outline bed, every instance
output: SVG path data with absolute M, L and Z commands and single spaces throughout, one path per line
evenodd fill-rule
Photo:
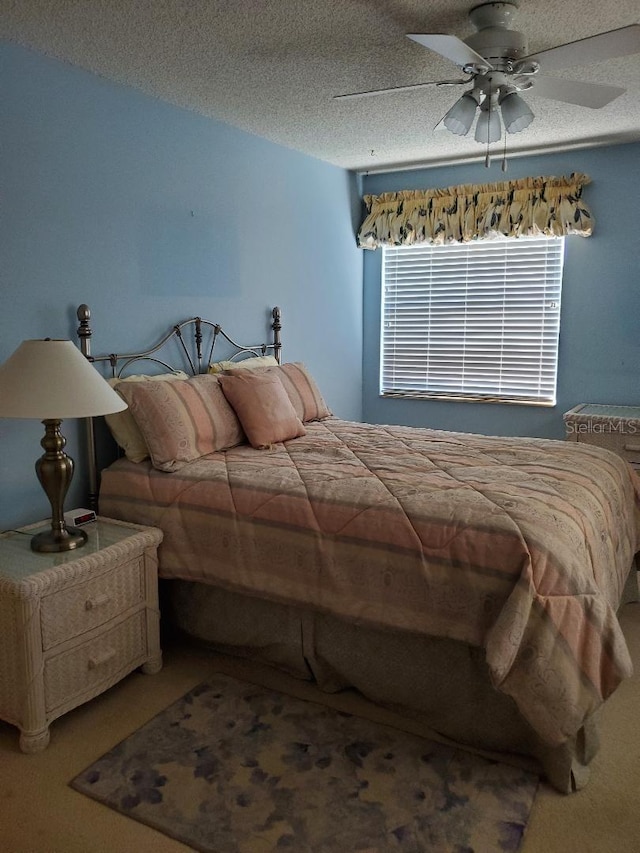
M 409 427 L 353 423 L 333 416 L 305 364 L 282 362 L 281 314 L 274 308 L 270 343 L 240 346 L 216 324 L 196 318 L 177 325 L 153 348 L 125 355 L 92 356 L 89 309 L 81 305 L 79 334 L 83 352 L 99 367 L 106 367 L 146 445 L 148 459 L 128 452 L 100 472 L 99 509 L 102 515 L 161 528 L 165 536 L 158 556 L 164 594 L 163 617 L 187 633 L 224 651 L 271 663 L 330 692 L 352 686 L 372 700 L 427 723 L 433 732 L 461 745 L 532 762 L 558 790 L 568 792 L 584 786 L 598 745 L 598 715 L 604 702 L 633 669 L 616 613 L 625 594 L 639 540 L 638 481 L 632 469 L 616 454 L 588 445 L 542 439 L 492 437 Z M 172 381 L 144 380 L 141 362 Z M 173 346 L 181 358 L 184 372 L 163 354 Z M 227 359 L 213 361 L 218 342 L 232 351 Z M 95 457 L 94 427 L 89 421 L 89 448 Z

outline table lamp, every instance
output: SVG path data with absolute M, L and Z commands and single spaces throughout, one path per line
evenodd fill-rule
M 66 526 L 64 518 L 64 500 L 73 476 L 74 462 L 64 451 L 66 441 L 60 431 L 61 421 L 67 418 L 83 418 L 117 412 L 126 408 L 126 404 L 70 340 L 25 340 L 7 361 L 0 366 L 0 417 L 13 418 L 36 418 L 44 422 L 45 432 L 41 444 L 45 452 L 35 464 L 37 476 L 51 504 L 51 529 L 36 534 L 31 541 L 32 550 L 40 552 L 55 552 L 72 550 L 81 546 L 87 541 L 86 532 L 76 527 Z

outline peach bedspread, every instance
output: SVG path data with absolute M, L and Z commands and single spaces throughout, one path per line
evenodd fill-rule
M 615 454 L 585 444 L 537 439 L 492 437 L 396 426 L 375 426 L 331 419 L 307 425 L 307 435 L 263 451 L 244 445 L 206 456 L 171 474 L 156 471 L 147 463 L 116 462 L 102 473 L 100 514 L 162 528 L 161 576 L 199 581 L 268 599 L 315 608 L 357 623 L 459 640 L 483 648 L 495 688 L 513 697 L 522 715 L 546 742 L 557 746 L 573 735 L 631 671 L 630 657 L 615 613 L 639 542 L 638 482 L 632 469 Z

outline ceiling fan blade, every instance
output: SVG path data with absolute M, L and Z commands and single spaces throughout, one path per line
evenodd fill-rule
M 602 108 L 627 90 L 621 87 L 536 75 L 531 78 L 532 85 L 530 89 L 525 90 L 525 95 L 529 93 L 543 97 L 594 109 Z
M 599 34 L 552 48 L 524 57 L 523 61 L 534 60 L 540 62 L 545 71 L 550 70 L 564 69 L 570 66 L 584 66 L 589 64 L 640 52 L 640 24 L 634 24 L 628 26 Z
M 366 91 L 342 94 L 333 96 L 334 100 L 346 99 L 364 97 L 407 91 L 411 91 L 432 86 L 437 86 L 460 85 L 469 83 L 473 79 L 469 77 L 465 79 L 455 80 L 428 81 L 426 82 Z
M 407 34 L 407 37 L 445 57 L 461 67 L 468 65 L 480 65 L 487 68 L 487 70 L 492 70 L 493 66 L 479 54 L 468 46 L 465 42 L 454 36 L 443 34 Z

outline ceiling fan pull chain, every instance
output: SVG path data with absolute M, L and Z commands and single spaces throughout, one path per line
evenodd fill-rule
M 503 158 L 502 160 L 501 171 L 506 172 L 508 168 L 507 159 L 507 133 L 505 129 L 504 141 Z
M 490 168 L 490 138 L 491 120 L 490 122 L 491 114 L 491 82 L 489 84 L 488 92 L 486 96 L 489 104 L 489 109 L 488 114 L 489 120 L 487 123 L 487 147 L 485 161 L 485 168 Z

